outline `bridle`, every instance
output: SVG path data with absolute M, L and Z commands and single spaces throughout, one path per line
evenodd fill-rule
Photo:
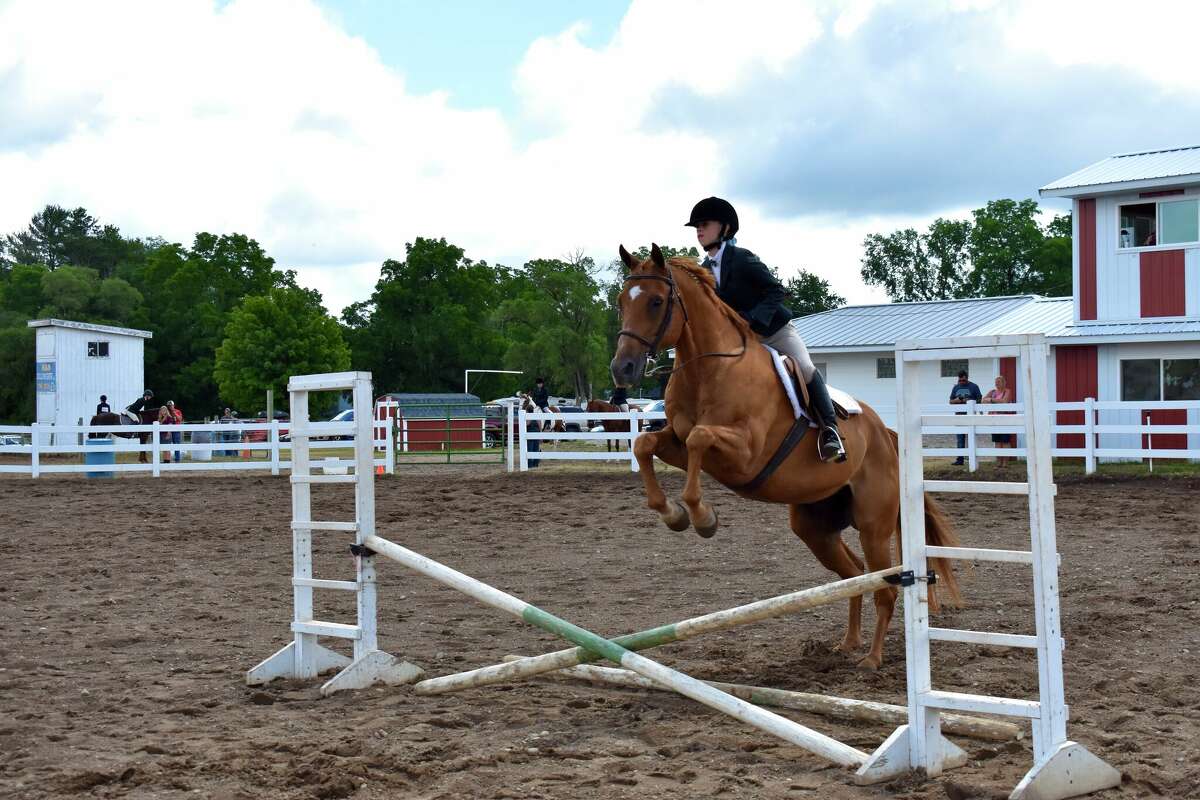
M 625 278 L 624 283 L 640 280 L 656 280 L 664 282 L 668 285 L 668 294 L 666 311 L 652 341 L 631 330 L 623 329 L 619 331 L 618 337 L 627 336 L 634 339 L 647 347 L 645 375 L 651 377 L 662 372 L 670 374 L 680 371 L 691 364 L 702 359 L 712 357 L 742 357 L 747 351 L 747 342 L 745 334 L 741 332 L 742 344 L 738 351 L 728 353 L 718 352 L 704 353 L 687 362 L 670 369 L 657 367 L 657 357 L 659 348 L 673 320 L 674 308 L 677 301 L 682 312 L 685 324 L 690 320 L 682 296 L 678 290 L 671 268 L 667 265 L 665 277 L 655 274 L 631 274 Z

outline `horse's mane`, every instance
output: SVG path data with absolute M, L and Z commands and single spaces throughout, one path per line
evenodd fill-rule
M 709 299 L 730 321 L 741 334 L 752 340 L 753 336 L 748 322 L 729 306 L 721 300 L 717 294 L 715 278 L 710 271 L 702 267 L 693 259 L 689 257 L 673 257 L 667 260 L 668 267 L 680 269 L 687 273 L 699 286 Z

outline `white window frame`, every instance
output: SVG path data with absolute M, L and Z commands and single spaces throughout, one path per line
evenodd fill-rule
M 1145 205 L 1153 203 L 1155 207 L 1155 231 L 1156 239 L 1161 233 L 1162 227 L 1160 206 L 1167 203 L 1188 202 L 1197 202 L 1197 214 L 1200 214 L 1200 195 L 1186 193 L 1181 195 L 1173 195 L 1162 198 L 1131 198 L 1126 201 L 1119 200 L 1114 203 L 1114 229 L 1118 235 L 1115 244 L 1115 252 L 1121 254 L 1162 251 L 1194 247 L 1200 243 L 1200 239 L 1194 241 L 1142 246 L 1120 247 L 1121 219 L 1121 207 L 1128 205 Z
M 876 380 L 895 380 L 895 356 L 890 357 L 876 357 Z M 880 376 L 880 368 L 883 361 L 891 361 L 892 371 L 892 376 Z

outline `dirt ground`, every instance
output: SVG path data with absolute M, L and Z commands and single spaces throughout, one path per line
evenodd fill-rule
M 287 642 L 291 607 L 290 488 L 286 478 L 203 475 L 109 481 L 62 478 L 0 480 L 0 797 L 409 798 L 710 797 L 745 798 L 997 798 L 1006 796 L 1030 764 L 1028 742 L 1000 744 L 958 739 L 972 757 L 967 766 L 930 781 L 915 775 L 889 785 L 855 788 L 843 770 L 673 694 L 601 688 L 553 677 L 425 699 L 400 686 L 320 698 L 315 682 L 246 687 L 243 672 Z M 614 635 L 833 580 L 787 529 L 784 508 L 741 501 L 723 489 L 710 487 L 724 526 L 712 540 L 668 532 L 643 506 L 639 480 L 623 470 L 548 469 L 515 476 L 470 466 L 404 472 L 377 482 L 379 533 L 598 632 Z M 1125 772 L 1125 784 L 1103 798 L 1200 798 L 1200 608 L 1197 604 L 1200 479 L 1094 480 L 1061 482 L 1057 508 L 1071 734 Z M 866 674 L 829 648 L 843 632 L 843 603 L 648 653 L 699 677 L 903 703 L 903 635 L 894 621 L 883 670 Z M 380 645 L 437 675 L 560 647 L 552 638 L 380 558 Z M 937 688 L 1035 697 L 1036 668 L 1027 652 L 941 643 L 934 651 Z M 979 565 L 963 577 L 970 606 L 939 618 L 947 626 L 1032 633 L 1028 572 L 1019 566 Z M 1024 549 L 1029 532 L 1023 497 L 943 497 L 967 544 Z M 787 713 L 868 752 L 892 729 Z M 353 574 L 344 534 L 320 534 L 317 577 L 346 578 Z M 350 519 L 352 492 L 336 486 L 316 490 L 316 518 Z M 318 593 L 318 617 L 352 623 L 351 595 Z M 677 493 L 677 473 L 665 481 Z

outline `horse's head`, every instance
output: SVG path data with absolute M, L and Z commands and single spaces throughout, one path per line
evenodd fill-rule
M 618 302 L 622 325 L 611 367 L 612 375 L 617 386 L 632 386 L 640 380 L 648 359 L 654 360 L 660 351 L 674 346 L 681 334 L 687 317 L 672 270 L 658 246 L 653 244 L 649 259 L 638 261 L 622 245 L 619 250 L 620 256 L 628 271 Z

